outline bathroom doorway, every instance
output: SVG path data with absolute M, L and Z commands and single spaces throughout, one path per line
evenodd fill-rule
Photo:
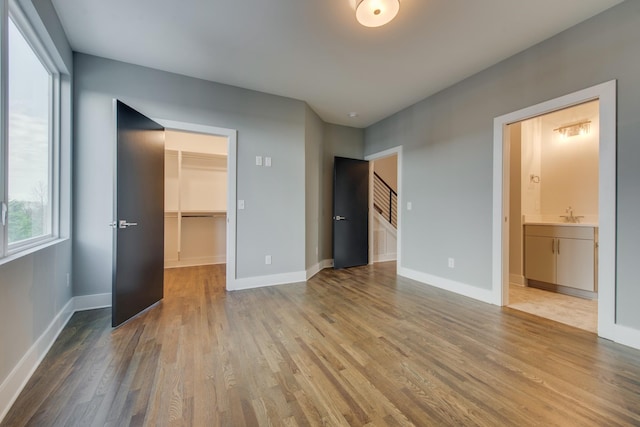
M 510 161 L 509 186 L 510 190 L 509 265 L 509 307 L 597 333 L 597 294 L 598 196 L 599 170 L 599 101 L 596 99 L 517 122 L 508 124 Z
M 595 275 L 597 282 L 597 332 L 598 336 L 615 341 L 619 330 L 615 322 L 616 250 L 616 80 L 606 82 L 494 118 L 494 141 L 493 198 L 492 291 L 495 305 L 509 305 L 510 275 L 510 235 L 511 221 L 510 188 L 511 162 L 510 125 L 552 112 L 583 104 L 595 100 L 599 100 L 598 193 L 598 218 L 597 243 L 597 257 L 594 261 Z M 545 239 L 552 256 L 557 256 L 558 246 L 558 239 L 577 238 L 573 235 L 548 236 L 538 235 L 539 239 L 534 239 L 539 243 Z M 560 252 L 564 255 L 571 245 L 567 246 L 568 242 L 560 240 Z M 561 212 L 559 215 L 581 216 L 581 213 Z M 574 132 L 580 133 L 579 125 L 576 129 L 562 130 L 568 134 Z M 543 230 L 547 235 L 549 230 Z

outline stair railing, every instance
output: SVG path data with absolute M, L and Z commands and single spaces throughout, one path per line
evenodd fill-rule
M 397 228 L 397 193 L 374 171 L 374 208 L 395 228 Z

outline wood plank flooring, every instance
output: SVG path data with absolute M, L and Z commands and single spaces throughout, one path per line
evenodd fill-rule
M 593 334 L 515 310 L 488 305 L 396 276 L 394 263 L 336 271 L 324 270 L 309 282 L 228 293 L 223 290 L 224 272 L 221 267 L 201 267 L 166 270 L 166 296 L 163 302 L 116 330 L 110 328 L 110 310 L 95 310 L 75 314 L 6 417 L 1 426 L 267 426 L 406 426 L 459 425 L 570 426 L 640 425 L 640 352 L 598 338 Z

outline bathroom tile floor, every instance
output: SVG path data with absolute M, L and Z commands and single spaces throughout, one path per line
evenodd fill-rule
M 509 303 L 508 307 L 569 325 L 595 333 L 597 332 L 597 300 L 589 300 L 543 290 L 534 288 L 510 284 Z

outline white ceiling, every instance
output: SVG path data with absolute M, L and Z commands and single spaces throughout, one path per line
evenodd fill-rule
M 72 47 L 76 51 L 306 101 L 325 121 L 359 127 L 365 127 L 621 2 L 617 0 L 401 0 L 401 9 L 396 19 L 384 27 L 366 28 L 356 23 L 353 0 L 53 0 Z M 358 117 L 349 119 L 348 112 L 358 112 Z

